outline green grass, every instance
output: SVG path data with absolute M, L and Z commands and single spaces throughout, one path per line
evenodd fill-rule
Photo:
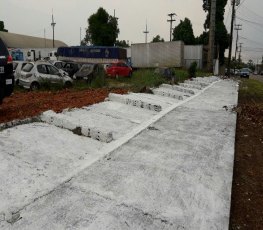
M 251 100 L 256 102 L 257 101 L 262 101 L 263 99 L 263 83 L 259 81 L 251 79 L 242 79 L 240 83 L 239 92 L 239 98 L 243 100 Z
M 119 87 L 129 88 L 131 90 L 135 92 L 138 92 L 142 90 L 143 88 L 148 87 L 156 87 L 163 83 L 167 82 L 167 80 L 160 76 L 156 74 L 154 74 L 154 70 L 146 69 L 148 70 L 140 70 L 134 71 L 131 77 L 130 78 L 126 77 L 121 77 L 118 79 L 113 79 L 109 80 L 109 86 L 114 86 L 115 84 Z

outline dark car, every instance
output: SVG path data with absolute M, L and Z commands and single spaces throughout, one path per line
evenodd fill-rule
M 103 68 L 103 66 L 98 64 L 83 64 L 81 68 L 73 75 L 73 79 L 77 80 L 81 79 L 86 80 L 89 84 L 95 77 L 95 76 L 101 72 L 102 72 Z
M 1 104 L 4 98 L 11 95 L 13 91 L 14 87 L 14 83 L 13 66 L 13 61 L 12 57 L 9 53 L 7 48 L 3 41 L 0 38 L 0 104 Z
M 248 78 L 249 78 L 249 76 L 251 72 L 252 71 L 248 68 L 243 68 L 241 69 L 240 70 L 240 77 L 243 78 L 241 77 Z
M 118 78 L 120 76 L 127 77 L 131 77 L 132 73 L 132 68 L 127 65 L 126 63 L 119 61 L 120 62 L 115 62 L 110 64 L 106 69 L 106 74 L 110 77 Z
M 72 76 L 80 69 L 82 65 L 80 63 L 70 62 L 66 62 L 63 67 L 62 70 L 63 70 L 68 73 L 70 77 L 74 77 Z

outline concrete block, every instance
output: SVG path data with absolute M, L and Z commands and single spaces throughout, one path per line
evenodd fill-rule
M 173 98 L 180 100 L 181 100 L 185 99 L 183 98 L 183 94 L 180 95 L 172 90 L 170 90 L 165 88 L 159 89 L 161 88 L 155 88 L 157 89 L 152 89 L 152 90 L 154 94 Z
M 178 91 L 181 92 L 193 95 L 195 94 L 194 90 L 182 87 L 182 86 L 175 85 L 163 84 L 159 86 L 161 87 L 159 88 L 165 88 Z

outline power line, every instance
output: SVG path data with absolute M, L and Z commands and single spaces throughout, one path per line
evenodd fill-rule
M 236 16 L 237 19 L 238 17 L 238 19 L 243 21 L 246 22 L 251 23 L 255 25 L 256 23 L 256 25 L 263 26 L 263 23 L 259 23 L 254 21 L 249 21 L 251 20 L 246 19 Z
M 248 38 L 242 36 L 238 36 L 242 39 L 244 39 L 252 42 L 255 43 L 262 45 L 263 45 L 263 43 L 258 42 Z

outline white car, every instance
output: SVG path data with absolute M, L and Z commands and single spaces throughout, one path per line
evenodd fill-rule
M 19 85 L 23 87 L 28 89 L 35 90 L 39 89 L 41 85 L 45 82 L 49 82 L 52 84 L 62 84 L 66 87 L 68 87 L 72 86 L 73 82 L 73 81 L 65 72 L 60 70 L 51 64 L 47 62 L 43 61 L 38 61 L 36 62 L 30 62 L 25 65 L 21 72 L 20 76 Z
M 13 70 L 15 82 L 17 85 L 19 81 L 22 68 L 29 62 L 26 61 L 13 61 Z

